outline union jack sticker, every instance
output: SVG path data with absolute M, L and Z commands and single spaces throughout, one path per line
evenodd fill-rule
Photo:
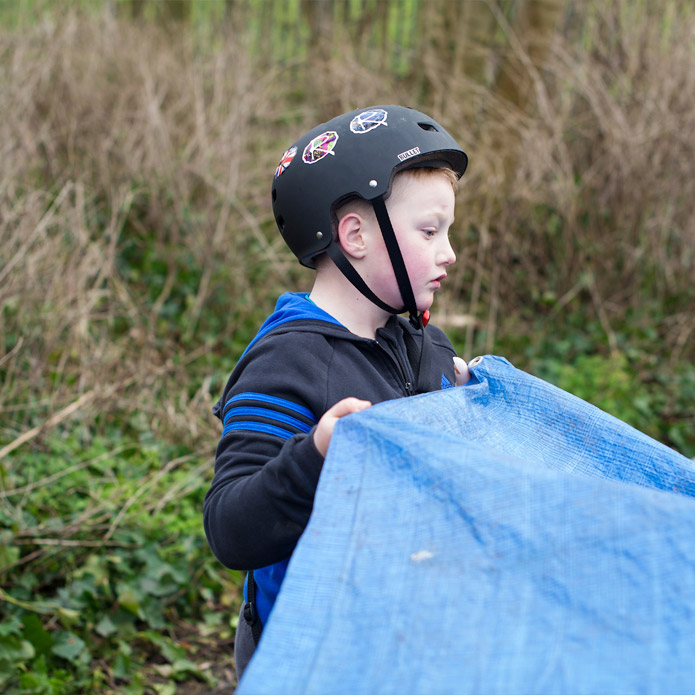
M 303 152 L 302 160 L 307 164 L 312 164 L 319 161 L 329 154 L 335 156 L 334 149 L 340 136 L 334 131 L 326 131 L 309 142 Z
M 366 133 L 376 128 L 381 125 L 388 126 L 387 119 L 388 114 L 386 110 L 382 109 L 373 109 L 362 112 L 353 118 L 350 124 L 351 133 L 360 134 Z
M 285 151 L 276 169 L 274 177 L 275 178 L 279 177 L 289 166 L 297 152 L 297 148 L 298 147 L 294 146 Z

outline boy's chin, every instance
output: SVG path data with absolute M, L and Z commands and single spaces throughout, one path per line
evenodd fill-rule
M 428 298 L 424 298 L 416 303 L 419 312 L 430 311 L 433 304 L 434 298 L 434 294 Z

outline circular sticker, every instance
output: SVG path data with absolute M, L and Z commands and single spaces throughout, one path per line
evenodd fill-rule
M 274 177 L 276 178 L 280 176 L 289 166 L 297 152 L 297 148 L 298 147 L 294 146 L 285 151 L 276 169 Z
M 336 155 L 333 151 L 339 138 L 338 134 L 334 131 L 327 131 L 316 137 L 308 143 L 303 152 L 302 158 L 305 163 L 310 164 L 316 163 L 328 155 Z
M 363 134 L 375 129 L 380 125 L 387 126 L 387 111 L 383 109 L 371 109 L 363 112 L 354 117 L 350 124 L 350 130 L 356 134 Z

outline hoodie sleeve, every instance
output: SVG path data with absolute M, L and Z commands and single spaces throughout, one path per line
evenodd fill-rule
M 283 560 L 291 554 L 309 519 L 323 461 L 313 442 L 314 427 L 327 408 L 325 388 L 330 349 L 325 339 L 317 334 L 289 334 L 270 336 L 253 347 L 232 375 L 221 402 L 222 436 L 217 449 L 214 477 L 204 502 L 204 525 L 209 544 L 219 560 L 232 569 L 255 569 Z

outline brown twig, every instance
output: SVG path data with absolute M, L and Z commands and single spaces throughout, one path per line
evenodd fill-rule
M 20 446 L 29 441 L 38 435 L 44 430 L 55 426 L 83 407 L 97 396 L 97 389 L 93 389 L 84 394 L 54 415 L 41 425 L 39 425 L 25 432 L 14 440 L 0 449 L 0 460 Z
M 29 493 L 35 489 L 49 485 L 59 479 L 90 466 L 102 459 L 114 456 L 126 450 L 133 448 L 133 445 L 126 445 L 110 451 L 93 458 L 80 462 L 36 482 L 32 483 L 8 490 L 0 491 L 0 498 L 4 498 L 24 493 Z

